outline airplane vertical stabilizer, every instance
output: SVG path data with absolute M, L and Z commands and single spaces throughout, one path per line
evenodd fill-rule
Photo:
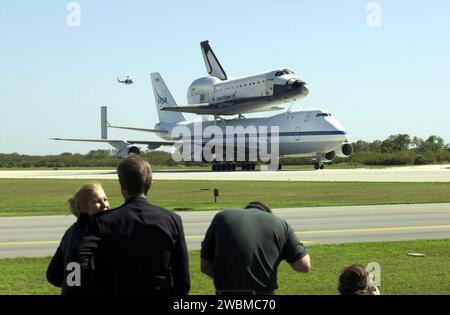
M 178 112 L 162 111 L 161 108 L 164 107 L 176 107 L 177 105 L 174 99 L 163 80 L 159 73 L 151 73 L 151 78 L 155 100 L 156 105 L 160 123 L 175 123 L 186 120 L 182 113 Z
M 107 133 L 107 123 L 108 125 L 107 118 L 107 108 L 106 106 L 102 106 L 101 109 L 101 139 L 106 139 L 108 138 Z
M 207 71 L 209 75 L 216 77 L 222 80 L 227 80 L 227 76 L 220 63 L 214 53 L 209 44 L 209 41 L 204 41 L 202 42 L 201 43 L 201 48 Z

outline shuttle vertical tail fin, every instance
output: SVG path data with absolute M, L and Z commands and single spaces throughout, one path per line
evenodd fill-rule
M 159 73 L 151 73 L 151 78 L 155 100 L 156 105 L 160 123 L 175 123 L 186 120 L 182 113 L 178 112 L 164 111 L 160 109 L 163 107 L 176 107 L 177 105 L 173 97 L 168 89 Z
M 217 58 L 214 53 L 209 44 L 209 41 L 205 41 L 201 42 L 201 48 L 207 71 L 209 75 L 216 77 L 222 80 L 227 80 L 227 76 L 225 72 Z

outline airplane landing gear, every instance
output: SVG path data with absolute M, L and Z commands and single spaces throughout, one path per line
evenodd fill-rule
M 320 162 L 318 163 L 314 163 L 314 166 L 315 170 L 322 169 L 320 170 L 324 169 L 324 164 Z
M 317 170 L 322 169 L 320 170 L 324 169 L 324 165 L 322 161 L 322 153 L 318 152 L 316 154 L 316 162 L 314 164 L 314 169 Z
M 256 168 L 256 164 L 251 162 L 244 162 L 239 165 L 240 166 L 242 171 L 254 171 Z
M 226 162 L 228 163 L 213 163 L 212 166 L 212 170 L 213 172 L 222 171 L 236 171 L 236 167 L 240 167 L 242 171 L 254 171 L 256 168 L 256 164 L 252 162 L 231 163 Z

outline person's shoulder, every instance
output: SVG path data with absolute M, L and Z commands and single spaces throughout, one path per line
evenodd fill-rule
M 244 209 L 240 208 L 229 208 L 217 212 L 214 216 L 213 221 L 215 223 L 220 222 L 226 220 L 233 220 L 233 218 L 237 218 L 242 216 L 244 213 Z
M 148 203 L 149 210 L 150 210 L 159 214 L 160 215 L 178 219 L 181 218 L 180 215 L 175 212 L 151 203 Z
M 63 241 L 68 238 L 72 235 L 74 231 L 77 226 L 77 222 L 74 222 L 65 232 L 62 238 L 62 242 Z
M 273 220 L 273 227 L 278 226 L 278 228 L 279 232 L 285 234 L 285 235 L 289 235 L 290 231 L 292 231 L 293 230 L 290 224 L 284 219 L 275 215 L 273 215 L 274 219 Z
M 243 213 L 244 209 L 240 208 L 227 208 L 229 209 L 225 209 L 218 212 L 217 213 L 216 215 L 219 216 L 224 216 L 236 214 Z
M 102 223 L 114 220 L 119 216 L 121 216 L 120 211 L 123 207 L 123 205 L 116 208 L 111 209 L 99 212 L 96 213 L 92 215 L 90 220 L 91 222 Z

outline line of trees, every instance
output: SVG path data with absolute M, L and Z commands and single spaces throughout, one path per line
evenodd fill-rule
M 383 141 L 377 140 L 370 142 L 359 140 L 352 144 L 354 151 L 353 155 L 349 158 L 336 158 L 332 163 L 346 163 L 368 165 L 418 165 L 442 163 L 450 162 L 450 144 L 445 145 L 444 141 L 441 137 L 433 135 L 425 139 L 415 137 L 411 138 L 408 134 L 398 134 L 392 135 Z M 116 167 L 121 158 L 117 157 L 114 150 L 93 150 L 84 155 L 80 154 L 64 153 L 57 155 L 38 156 L 32 155 L 20 155 L 16 153 L 8 154 L 0 154 L 0 168 L 20 168 L 43 167 L 51 168 L 72 167 Z M 142 152 L 143 157 L 153 165 L 166 166 L 171 166 L 179 164 L 186 165 L 191 165 L 192 163 L 183 162 L 181 163 L 173 161 L 170 153 L 163 151 Z M 282 159 L 282 163 L 286 165 L 301 164 L 299 165 L 311 164 L 311 158 L 303 158 L 287 157 Z
M 424 140 L 418 137 L 411 138 L 408 134 L 392 135 L 383 141 L 367 142 L 360 140 L 352 144 L 354 149 L 355 154 L 348 160 L 354 163 L 369 165 L 417 165 L 432 164 L 450 162 L 450 144 L 445 145 L 443 138 L 433 135 Z
M 384 165 L 388 166 L 395 165 L 420 165 L 442 163 L 450 162 L 450 144 L 445 145 L 444 139 L 438 136 L 432 135 L 425 139 L 417 137 L 412 138 L 406 134 L 391 135 L 383 141 L 377 140 L 370 142 L 359 140 L 352 143 L 354 152 L 352 156 L 348 158 L 336 158 L 332 163 L 336 164 L 343 163 L 348 163 L 358 165 Z M 282 159 L 283 164 L 300 165 L 311 164 L 311 158 L 296 158 L 289 157 Z
M 0 168 L 20 168 L 43 167 L 51 168 L 74 167 L 116 167 L 122 158 L 116 156 L 116 151 L 112 150 L 93 150 L 88 153 L 83 155 L 81 154 L 63 153 L 59 155 L 36 156 L 34 155 L 20 155 L 16 153 L 8 154 L 0 154 Z M 170 153 L 162 151 L 155 151 L 151 152 L 146 152 L 142 154 L 145 159 L 149 161 L 154 165 L 164 165 L 168 166 L 176 164 L 172 159 Z

